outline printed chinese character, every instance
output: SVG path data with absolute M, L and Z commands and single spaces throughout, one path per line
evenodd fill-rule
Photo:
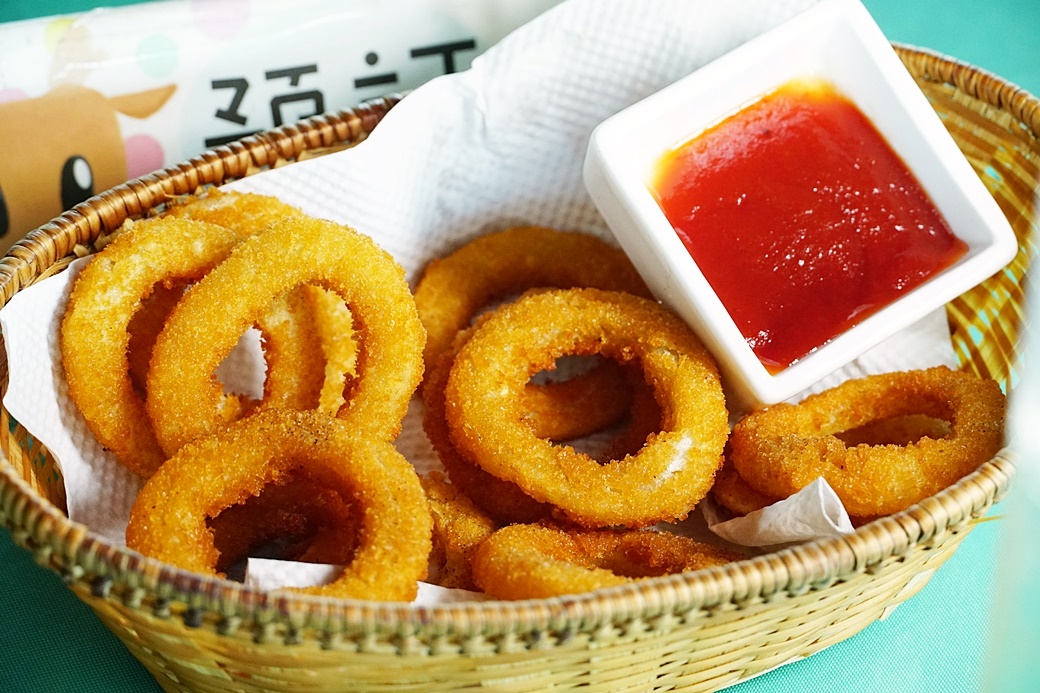
M 433 45 L 412 49 L 410 53 L 412 58 L 419 58 L 438 55 L 442 57 L 444 73 L 449 74 L 456 72 L 455 59 L 455 53 L 464 50 L 472 50 L 476 48 L 476 42 L 472 39 Z
M 360 89 L 375 86 L 383 86 L 397 83 L 399 75 L 395 72 L 389 72 L 380 74 L 357 78 L 353 81 L 355 89 Z M 365 62 L 370 66 L 374 66 L 379 62 L 379 57 L 376 52 L 372 51 L 365 56 Z
M 285 123 L 320 114 L 324 112 L 324 96 L 320 90 L 314 89 L 276 96 L 270 102 L 273 123 L 276 127 Z M 302 75 L 313 74 L 318 72 L 317 64 L 312 64 L 268 71 L 264 74 L 267 80 L 275 80 L 288 77 L 290 87 L 299 87 Z M 312 108 L 299 114 L 295 114 L 288 118 L 284 116 L 282 109 L 285 105 L 309 102 Z
M 243 126 L 247 124 L 247 117 L 239 111 L 249 86 L 248 80 L 242 77 L 219 79 L 212 80 L 210 84 L 213 90 L 229 89 L 233 90 L 230 102 L 226 108 L 217 109 L 214 114 L 219 119 Z M 207 148 L 223 145 L 249 135 L 256 134 L 257 130 L 206 138 L 204 141 Z

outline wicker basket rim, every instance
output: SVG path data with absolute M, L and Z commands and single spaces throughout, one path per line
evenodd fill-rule
M 154 593 L 164 601 L 182 601 L 195 611 L 299 626 L 304 622 L 319 622 L 332 629 L 411 633 L 421 630 L 461 633 L 551 629 L 587 630 L 620 619 L 644 618 L 668 612 L 704 609 L 817 588 L 862 571 L 944 533 L 964 526 L 1006 493 L 1015 470 L 1014 454 L 1006 449 L 961 481 L 906 511 L 874 521 L 847 536 L 815 541 L 709 570 L 642 581 L 589 594 L 526 602 L 467 602 L 418 607 L 402 604 L 330 599 L 285 593 L 266 593 L 235 582 L 192 574 L 120 547 L 72 521 L 25 482 L 10 464 L 0 464 L 0 511 L 25 513 L 24 529 L 40 545 L 67 558 L 69 581 L 93 573 L 95 591 L 103 595 L 115 585 Z M 131 181 L 81 204 L 26 236 L 0 262 L 0 307 L 79 245 L 158 204 L 164 197 L 208 183 L 221 183 L 247 173 L 250 164 L 262 167 L 298 157 L 302 152 L 361 139 L 401 97 L 392 96 L 260 134 L 207 152 L 180 165 Z M 970 64 L 927 49 L 895 44 L 896 51 L 918 79 L 948 84 L 1011 115 L 1040 140 L 1040 101 L 1024 90 Z

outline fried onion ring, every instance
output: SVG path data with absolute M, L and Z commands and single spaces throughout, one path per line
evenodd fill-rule
M 585 287 L 622 291 L 650 297 L 649 291 L 625 254 L 619 249 L 589 234 L 562 231 L 526 225 L 479 236 L 448 255 L 430 262 L 415 290 L 416 305 L 429 337 L 423 358 L 428 365 L 436 362 L 440 355 L 450 350 L 455 335 L 469 325 L 481 311 L 526 291 L 549 288 L 572 288 Z M 611 425 L 623 417 L 628 408 L 627 385 L 614 364 L 608 362 L 564 380 L 551 380 L 529 385 L 527 392 L 529 416 L 544 436 L 558 441 L 577 438 Z
M 567 289 L 584 287 L 626 292 L 649 297 L 649 291 L 623 251 L 591 235 L 532 226 L 512 228 L 479 236 L 448 255 L 430 262 L 415 290 L 415 302 L 428 337 L 423 359 L 432 364 L 439 355 L 449 350 L 456 334 L 468 326 L 480 311 L 497 302 L 536 287 Z
M 274 223 L 290 216 L 295 216 L 303 214 L 301 210 L 284 202 L 273 196 L 222 190 L 218 188 L 209 188 L 202 194 L 185 196 L 168 205 L 163 213 L 165 216 L 187 218 L 208 222 L 238 231 L 241 235 L 253 235 Z
M 762 509 L 777 502 L 782 499 L 758 492 L 745 481 L 733 467 L 733 463 L 727 460 L 717 473 L 711 492 L 712 498 L 720 505 L 736 515 L 743 516 Z
M 319 396 L 318 409 L 334 413 L 339 411 L 349 397 L 346 390 L 357 375 L 358 350 L 354 337 L 353 317 L 343 300 L 335 293 L 313 285 L 304 285 L 300 290 L 309 304 L 325 358 L 325 379 Z
M 794 405 L 782 403 L 748 415 L 735 425 L 730 441 L 734 468 L 756 491 L 772 497 L 787 497 L 822 476 L 832 486 L 851 516 L 867 517 L 891 514 L 931 496 L 977 468 L 1002 448 L 1006 400 L 997 383 L 942 366 L 925 370 L 889 373 L 848 381 Z M 950 434 L 936 438 L 927 435 L 905 445 L 848 444 L 837 436 L 880 420 L 919 415 L 948 422 Z
M 237 234 L 221 226 L 180 219 L 153 219 L 139 222 L 115 238 L 84 267 L 75 280 L 61 327 L 60 347 L 70 395 L 100 444 L 112 452 L 118 461 L 140 477 L 148 478 L 167 458 L 156 439 L 142 396 L 136 391 L 128 372 L 129 326 L 135 314 L 159 283 L 198 279 L 226 257 L 240 240 Z
M 516 485 L 493 476 L 461 455 L 451 440 L 447 422 L 444 391 L 456 353 L 490 314 L 483 314 L 472 327 L 458 333 L 450 351 L 442 355 L 432 367 L 428 366 L 422 391 L 424 405 L 423 428 L 453 484 L 494 520 L 502 524 L 535 522 L 550 516 L 553 506 L 533 500 Z M 652 392 L 637 367 L 631 365 L 624 368 L 623 376 L 631 387 L 619 395 L 613 376 L 604 382 L 600 397 L 618 397 L 631 408 L 628 422 L 603 451 L 602 459 L 616 459 L 635 452 L 644 445 L 649 434 L 660 429 L 660 412 Z M 524 418 L 538 437 L 556 441 L 555 436 L 567 430 L 587 432 L 588 425 L 568 427 L 558 423 L 564 412 L 575 405 L 575 401 L 566 397 L 554 402 L 546 401 L 553 396 L 549 389 L 534 387 L 529 383 L 524 390 Z M 533 391 L 541 401 L 541 410 L 533 415 L 530 399 Z M 569 416 L 582 417 L 581 410 L 569 411 Z M 621 369 L 615 361 L 603 361 Z
M 511 525 L 497 531 L 479 546 L 473 558 L 473 574 L 478 585 L 487 593 L 499 599 L 539 599 L 584 592 L 628 583 L 636 580 L 723 565 L 743 557 L 738 554 L 679 535 L 651 530 L 567 530 L 543 525 Z
M 652 300 L 626 294 L 585 288 L 528 295 L 493 312 L 460 350 L 454 361 L 445 390 L 446 414 L 452 442 L 464 456 L 498 478 L 514 483 L 535 500 L 551 504 L 570 521 L 588 527 L 639 526 L 683 518 L 710 489 L 728 433 L 727 413 L 716 364 L 702 344 L 681 320 Z M 662 426 L 635 455 L 601 464 L 585 454 L 538 437 L 523 418 L 522 391 L 530 377 L 564 355 L 598 353 L 624 364 L 637 358 L 661 408 Z
M 391 440 L 398 434 L 410 398 L 421 379 L 424 335 L 402 268 L 369 238 L 350 228 L 329 221 L 292 216 L 243 241 L 224 261 L 189 289 L 170 316 L 155 345 L 147 385 L 147 409 L 162 449 L 172 455 L 182 445 L 242 413 L 239 399 L 224 394 L 211 375 L 242 334 L 273 299 L 303 284 L 315 284 L 336 292 L 347 304 L 359 328 L 358 380 L 352 386 L 350 399 L 337 414 L 356 430 L 375 439 Z
M 360 525 L 358 544 L 352 560 L 332 583 L 298 590 L 316 595 L 390 601 L 410 601 L 417 595 L 417 582 L 425 577 L 431 545 L 432 519 L 415 469 L 389 442 L 364 439 L 345 423 L 321 411 L 304 412 L 272 409 L 253 414 L 185 445 L 146 482 L 133 506 L 126 534 L 127 547 L 181 568 L 205 575 L 215 575 L 219 555 L 207 520 L 305 468 L 307 475 L 346 498 L 355 499 Z
M 443 587 L 476 590 L 471 571 L 472 556 L 477 547 L 496 530 L 496 525 L 490 518 L 478 509 L 470 499 L 451 484 L 439 472 L 431 472 L 420 479 L 424 489 L 433 519 L 433 548 L 430 561 L 432 567 L 430 581 Z
M 494 520 L 503 524 L 518 522 L 524 523 L 537 521 L 550 515 L 552 506 L 537 501 L 527 495 L 516 485 L 493 476 L 472 462 L 462 457 L 452 442 L 446 417 L 445 389 L 457 349 L 468 341 L 476 328 L 470 328 L 458 333 L 451 351 L 441 355 L 432 367 L 429 363 L 422 390 L 424 405 L 423 428 L 452 483 Z M 478 324 L 487 318 L 483 317 Z
M 220 555 L 216 570 L 224 574 L 232 564 L 251 555 L 252 550 L 263 548 L 283 559 L 345 566 L 350 562 L 357 547 L 359 517 L 353 500 L 344 497 L 303 473 L 296 475 L 285 483 L 266 485 L 260 494 L 228 508 L 210 520 L 215 545 Z
M 348 331 L 346 335 L 329 333 L 327 326 L 342 327 L 340 315 L 345 312 L 349 323 L 349 314 L 340 298 L 318 287 L 302 286 L 292 292 L 275 298 L 256 322 L 264 336 L 264 351 L 268 369 L 264 399 L 267 405 L 301 409 L 322 408 L 334 412 L 343 403 L 342 390 L 346 374 L 345 367 L 356 351 Z M 190 196 L 167 209 L 166 215 L 200 220 L 230 228 L 243 236 L 251 236 L 284 219 L 304 214 L 299 209 L 271 196 L 214 189 L 200 196 Z M 315 358 L 318 352 L 326 354 L 326 360 Z M 338 386 L 339 400 L 331 394 Z

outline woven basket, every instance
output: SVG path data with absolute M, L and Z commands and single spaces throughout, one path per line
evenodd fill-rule
M 484 602 L 423 607 L 266 594 L 238 584 L 186 573 L 115 546 L 66 519 L 60 474 L 44 449 L 1 409 L 4 459 L 0 459 L 0 520 L 41 565 L 60 574 L 167 690 L 243 691 L 438 690 L 482 686 L 514 691 L 585 686 L 594 690 L 716 690 L 815 652 L 855 634 L 917 592 L 960 544 L 975 522 L 1007 491 L 1015 468 L 1009 453 L 1002 453 L 956 485 L 902 513 L 872 522 L 848 537 L 815 542 L 711 570 L 644 581 L 585 595 L 514 603 Z M 1040 187 L 1040 102 L 1025 92 L 971 66 L 914 48 L 896 49 L 1011 222 L 1020 240 L 1020 252 L 1009 269 L 948 305 L 952 334 L 962 367 L 1013 387 L 1017 368 L 1023 280 L 1038 236 L 1036 192 Z M 99 235 L 162 204 L 167 198 L 355 143 L 369 132 L 397 99 L 390 97 L 241 141 L 99 195 L 29 235 L 0 262 L 0 306 L 32 282 L 61 269 Z M 0 361 L 0 382 L 6 384 L 7 363 Z

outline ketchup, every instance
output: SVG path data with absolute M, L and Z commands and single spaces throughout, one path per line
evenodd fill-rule
M 760 361 L 773 373 L 779 372 L 950 265 L 966 252 L 967 244 L 955 237 L 904 163 L 859 109 L 827 82 L 798 79 L 784 85 L 661 157 L 649 186 L 671 224 Z

